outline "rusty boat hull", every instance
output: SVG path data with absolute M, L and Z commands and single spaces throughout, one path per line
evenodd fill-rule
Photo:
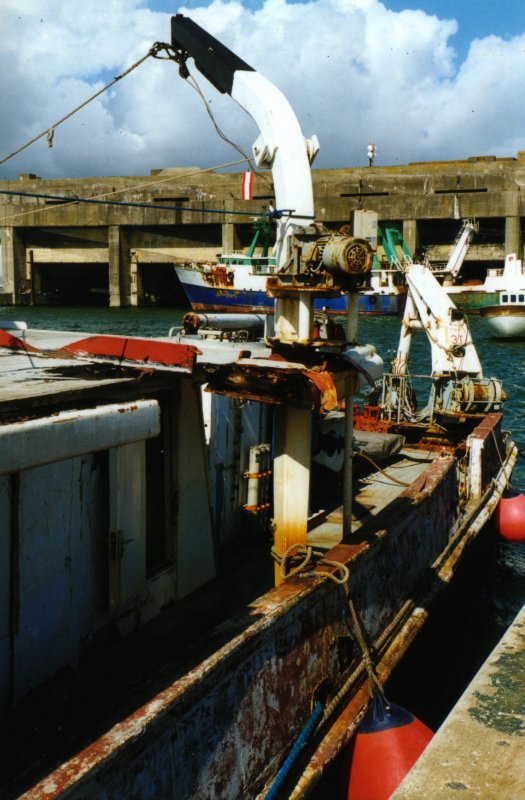
M 217 623 L 195 640 L 181 639 L 181 651 L 173 646 L 165 663 L 142 677 L 146 685 L 126 684 L 124 662 L 113 680 L 112 714 L 99 707 L 96 724 L 84 727 L 67 754 L 63 743 L 57 751 L 42 742 L 34 765 L 26 766 L 25 780 L 11 781 L 25 800 L 86 797 L 95 800 L 153 796 L 166 798 L 263 797 L 309 715 L 314 698 L 322 693 L 326 713 L 290 778 L 289 797 L 307 797 L 353 735 L 368 700 L 364 659 L 348 611 L 348 599 L 341 585 L 323 575 L 293 576 L 274 589 L 243 602 L 241 573 L 232 573 L 227 581 L 230 592 L 237 593 L 241 606 L 222 618 L 216 607 L 227 599 L 220 589 L 213 603 Z M 341 508 L 323 509 L 310 520 L 308 542 L 323 550 L 326 560 L 349 568 L 349 592 L 375 658 L 377 675 L 384 683 L 428 617 L 433 601 L 448 586 L 465 551 L 490 518 L 509 479 L 517 450 L 501 426 L 501 414 L 491 413 L 472 430 L 463 447 L 416 445 L 404 447 L 384 469 L 406 479 L 397 483 L 380 472 L 356 472 L 355 531 L 350 541 L 342 541 Z M 102 690 L 98 701 L 97 680 L 112 670 L 108 650 L 96 668 L 91 664 L 91 702 L 101 707 L 108 698 Z M 185 600 L 179 611 L 197 619 L 200 589 Z M 128 644 L 130 661 L 138 656 Z M 168 636 L 177 637 L 175 627 Z

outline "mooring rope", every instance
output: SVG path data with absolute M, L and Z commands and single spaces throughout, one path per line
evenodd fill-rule
M 494 427 L 491 431 L 492 436 L 495 446 L 498 457 L 502 468 L 504 467 L 504 461 L 502 457 L 495 433 Z M 510 477 L 505 474 L 506 487 L 512 488 L 511 486 Z
M 310 546 L 299 544 L 292 544 L 283 554 L 279 554 L 273 547 L 271 551 L 273 557 L 280 566 L 280 573 L 283 580 L 293 577 L 326 577 L 343 587 L 352 622 L 351 631 L 354 632 L 361 650 L 367 675 L 369 693 L 370 697 L 375 686 L 382 692 L 381 686 L 374 667 L 370 648 L 367 644 L 349 587 L 350 577 L 350 571 L 345 563 L 325 558 L 323 551 L 315 550 Z M 319 565 L 332 567 L 336 572 L 318 569 Z
M 341 562 L 325 559 L 323 551 L 315 550 L 310 546 L 298 544 L 293 544 L 282 554 L 278 553 L 275 548 L 271 548 L 271 555 L 280 566 L 281 579 L 285 580 L 293 576 L 304 578 L 309 577 L 326 577 L 338 584 L 344 585 L 348 582 L 350 573 L 347 566 Z M 335 572 L 316 569 L 319 564 L 335 568 Z
M 371 458 L 362 451 L 357 451 L 353 456 L 359 456 L 368 461 L 373 467 L 387 478 L 395 483 L 404 487 L 408 487 L 412 483 L 408 483 L 396 478 L 383 469 Z

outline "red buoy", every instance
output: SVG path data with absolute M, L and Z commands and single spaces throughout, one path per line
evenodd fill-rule
M 525 495 L 512 489 L 508 489 L 503 494 L 494 513 L 494 522 L 497 533 L 505 540 L 512 542 L 525 542 Z
M 370 705 L 356 735 L 350 767 L 347 800 L 387 800 L 404 778 L 432 738 L 432 731 L 407 710 L 387 701 L 381 693 L 376 690 L 371 700 Z

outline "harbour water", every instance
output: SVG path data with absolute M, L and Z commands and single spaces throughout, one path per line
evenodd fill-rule
M 447 599 L 427 625 L 391 682 L 391 699 L 409 707 L 432 728 L 437 727 L 492 649 L 525 601 L 525 545 L 509 545 L 498 540 L 492 530 L 474 546 Z M 34 328 L 140 336 L 167 336 L 170 328 L 181 324 L 186 308 L 156 308 L 134 309 L 35 307 L 1 307 L 0 319 L 21 319 Z M 504 412 L 504 427 L 510 430 L 519 449 L 525 451 L 525 343 L 491 340 L 480 317 L 472 317 L 469 322 L 485 375 L 500 378 L 507 394 Z M 359 317 L 359 341 L 373 343 L 387 366 L 395 355 L 401 320 L 387 317 Z M 426 336 L 416 336 L 412 349 L 411 367 L 414 372 L 429 374 L 430 354 Z M 525 492 L 525 458 L 520 456 L 513 475 L 513 488 Z

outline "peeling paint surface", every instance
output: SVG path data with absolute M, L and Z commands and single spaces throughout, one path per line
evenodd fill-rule
M 244 629 L 208 657 L 22 796 L 27 800 L 81 796 L 82 786 L 90 787 L 89 800 L 116 800 L 125 797 L 149 797 L 151 791 L 164 798 L 176 800 L 233 797 L 256 798 L 276 772 L 309 715 L 315 690 L 323 682 L 332 697 L 350 673 L 360 665 L 360 652 L 348 622 L 343 590 L 329 580 L 293 578 L 253 603 Z M 439 588 L 444 575 L 454 574 L 446 557 L 449 533 L 454 530 L 458 505 L 449 501 L 458 490 L 453 456 L 447 455 L 431 462 L 413 486 L 404 489 L 394 506 L 370 521 L 354 544 L 339 544 L 327 556 L 348 565 L 351 572 L 351 591 L 361 619 L 371 639 L 381 642 L 379 652 L 389 652 L 384 678 L 408 645 L 425 615 L 410 606 L 425 573 L 430 587 Z M 332 732 L 315 755 L 309 775 L 321 773 L 351 731 L 367 697 L 363 674 L 349 694 L 346 715 L 334 720 Z M 386 627 L 405 603 L 414 625 L 404 631 L 395 626 L 382 642 Z M 50 794 L 50 781 L 58 786 Z
M 105 725 L 89 729 L 96 732 L 45 774 L 42 770 L 22 791 L 24 800 L 117 800 L 152 797 L 167 800 L 209 800 L 213 798 L 256 798 L 273 778 L 309 716 L 319 686 L 331 701 L 350 677 L 356 674 L 327 724 L 332 732 L 310 756 L 321 773 L 333 757 L 345 736 L 350 736 L 364 704 L 365 683 L 361 656 L 342 587 L 323 577 L 296 577 L 222 619 L 215 629 L 183 648 L 147 694 L 140 685 L 127 687 L 126 710 Z M 454 571 L 462 550 L 479 529 L 476 507 L 466 506 L 457 471 L 457 455 L 451 447 L 424 466 L 417 479 L 376 515 L 366 513 L 373 491 L 363 488 L 363 522 L 351 543 L 340 543 L 326 555 L 350 569 L 350 589 L 359 617 L 378 654 L 382 679 L 402 656 L 423 621 L 430 592 L 444 587 Z M 77 587 L 78 576 L 73 574 L 74 552 L 50 551 L 54 524 L 68 533 L 62 540 L 90 550 L 92 534 L 86 507 L 93 511 L 94 524 L 103 515 L 90 496 L 97 459 L 92 455 L 42 475 L 38 484 L 39 507 L 46 509 L 49 525 L 34 533 L 41 571 L 30 572 L 32 508 L 13 512 L 26 539 L 22 563 L 32 594 L 21 606 L 25 630 L 18 652 L 24 647 L 28 664 L 38 638 L 27 635 L 42 604 L 60 629 L 61 646 L 70 626 L 67 614 L 89 614 L 66 599 Z M 243 393 L 264 383 L 269 397 L 306 408 L 336 401 L 335 386 L 328 372 L 309 372 L 291 362 L 254 360 L 248 369 L 242 358 L 224 375 L 215 369 L 216 380 L 227 391 Z M 205 478 L 191 480 L 192 470 L 174 459 L 173 470 L 182 470 L 188 478 L 177 483 L 178 524 L 185 522 L 185 547 L 177 549 L 177 589 L 191 595 L 195 585 L 184 586 L 191 569 L 182 570 L 185 555 L 201 548 L 198 536 L 202 525 L 190 510 L 205 496 L 197 493 Z M 488 487 L 492 466 L 483 471 L 492 433 L 499 430 L 500 418 L 496 414 L 490 425 L 476 434 L 480 490 Z M 67 498 L 60 493 L 68 481 L 75 485 L 78 515 L 63 525 L 61 518 L 67 511 Z M 197 460 L 198 451 L 184 438 L 190 427 L 188 415 L 175 422 L 185 455 Z M 49 361 L 66 391 L 70 365 L 56 350 Z M 97 341 L 89 352 L 118 359 L 118 342 Z M 168 354 L 156 350 L 157 361 L 171 357 L 190 368 L 195 352 L 171 350 Z M 84 400 L 89 401 L 89 382 L 98 391 L 101 385 L 89 370 L 76 378 Z M 48 677 L 65 659 L 50 646 L 42 655 Z M 51 555 L 58 580 L 49 592 L 41 579 Z M 148 385 L 149 369 L 131 370 L 125 379 L 131 384 Z M 80 644 L 72 639 L 67 655 L 74 668 Z M 29 354 L 17 353 L 21 381 Z M 191 394 L 187 377 L 178 388 L 182 399 Z M 148 349 L 134 354 L 145 363 L 154 356 Z M 38 380 L 50 380 L 51 370 L 41 369 Z M 118 673 L 112 677 L 115 699 L 119 688 Z M 46 491 L 45 475 L 52 475 L 53 488 Z M 335 527 L 342 525 L 335 512 L 329 523 Z M 101 585 L 107 576 L 97 573 L 94 578 Z M 129 516 L 140 516 L 128 502 Z M 119 380 L 108 378 L 113 392 Z M 201 501 L 202 514 L 208 514 L 207 504 Z M 53 513 L 47 514 L 47 503 L 53 503 Z M 187 605 L 191 624 L 194 607 Z M 31 675 L 26 675 L 26 685 L 33 686 Z M 5 506 L 6 486 L 0 498 Z M 102 655 L 101 667 L 110 666 Z

